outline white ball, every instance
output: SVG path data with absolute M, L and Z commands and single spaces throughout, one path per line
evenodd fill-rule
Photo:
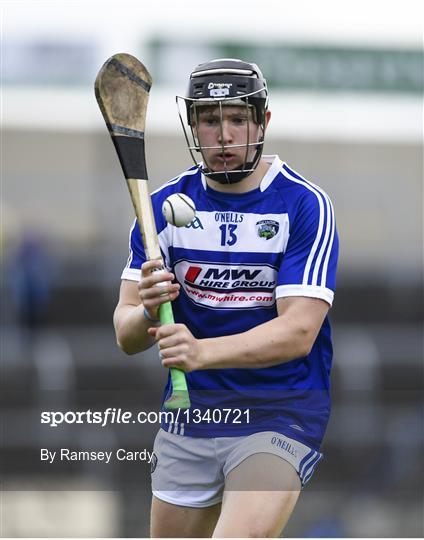
M 194 219 L 196 211 L 195 205 L 191 198 L 182 193 L 176 193 L 171 195 L 163 202 L 162 209 L 163 214 L 167 222 L 178 227 L 182 227 L 190 223 Z

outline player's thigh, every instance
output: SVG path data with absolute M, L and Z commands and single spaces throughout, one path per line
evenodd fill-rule
M 233 491 L 225 494 L 220 518 L 213 533 L 213 537 L 228 538 L 236 537 L 251 538 L 276 538 L 280 536 L 286 525 L 292 513 L 300 492 L 273 492 L 253 491 L 249 492 L 239 491 Z
M 292 513 L 300 493 L 301 485 L 299 477 L 293 466 L 282 458 L 271 454 L 259 453 L 249 457 L 231 471 L 227 476 L 220 518 L 214 531 L 214 537 L 279 537 Z
M 200 508 L 187 507 L 175 505 L 161 500 L 153 496 L 152 500 L 151 515 L 151 538 L 166 537 L 177 537 L 181 538 L 204 537 L 211 537 L 219 516 L 221 504 L 216 504 L 212 506 Z

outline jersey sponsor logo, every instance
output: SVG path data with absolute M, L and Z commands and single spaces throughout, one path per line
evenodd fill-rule
M 276 236 L 279 230 L 279 222 L 272 220 L 261 220 L 256 223 L 257 228 L 258 236 L 267 240 L 269 240 L 275 236 Z
M 182 261 L 175 263 L 175 274 L 190 299 L 197 304 L 209 307 L 222 309 L 272 307 L 275 302 L 275 292 L 277 271 L 274 267 L 263 265 L 233 265 L 218 263 Z

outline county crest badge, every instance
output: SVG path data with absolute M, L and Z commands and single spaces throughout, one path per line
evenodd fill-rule
M 278 233 L 279 229 L 279 222 L 272 220 L 261 220 L 256 223 L 258 235 L 261 238 L 268 240 L 274 237 Z

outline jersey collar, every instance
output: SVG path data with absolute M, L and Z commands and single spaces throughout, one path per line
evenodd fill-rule
M 266 190 L 271 184 L 277 175 L 281 168 L 283 164 L 281 160 L 278 155 L 263 155 L 262 157 L 265 161 L 271 165 L 261 181 L 259 185 L 259 190 L 262 192 Z M 201 173 L 201 179 L 203 187 L 206 192 L 207 189 L 207 185 L 205 176 Z M 203 161 L 198 164 L 200 171 L 203 166 Z

